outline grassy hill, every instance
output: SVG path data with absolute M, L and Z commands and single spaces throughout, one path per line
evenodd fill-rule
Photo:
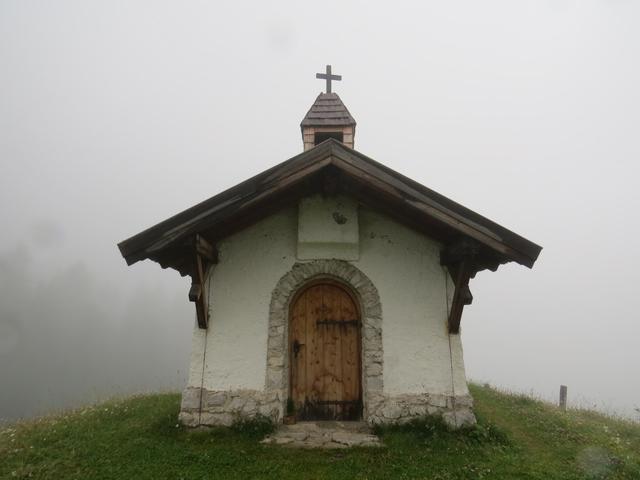
M 194 432 L 178 426 L 179 394 L 163 394 L 139 397 L 108 403 L 60 416 L 17 424 L 0 431 L 0 478 L 77 479 L 244 479 L 251 478 L 296 479 L 396 479 L 413 478 L 436 479 L 640 479 L 640 424 L 612 419 L 590 411 L 559 412 L 553 406 L 522 396 L 504 394 L 487 387 L 472 386 L 480 426 L 467 432 L 450 433 L 437 422 L 427 420 L 412 426 L 384 429 L 379 432 L 385 444 L 385 448 L 327 451 L 295 450 L 286 447 L 268 446 L 259 443 L 266 426 L 257 424 L 238 425 L 234 428 Z

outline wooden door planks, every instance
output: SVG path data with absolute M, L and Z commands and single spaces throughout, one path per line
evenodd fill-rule
M 344 398 L 353 399 L 361 399 L 360 380 L 361 376 L 360 367 L 360 337 L 358 328 L 345 328 L 349 334 L 341 336 L 341 359 L 342 373 L 344 392 L 343 391 Z M 342 296 L 340 306 L 340 320 L 346 322 L 352 319 L 359 319 L 359 315 L 355 305 L 350 297 Z
M 360 326 L 359 313 L 353 298 L 340 286 L 330 282 L 321 282 L 308 287 L 295 298 L 290 310 L 290 393 L 297 410 L 298 419 L 328 419 L 349 420 L 359 418 L 361 401 L 360 372 Z

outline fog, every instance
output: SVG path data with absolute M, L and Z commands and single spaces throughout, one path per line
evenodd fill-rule
M 561 382 L 569 386 L 569 403 L 637 417 L 640 404 L 640 320 L 635 300 L 640 254 L 635 242 L 640 232 L 638 180 L 640 152 L 640 3 L 629 1 L 325 2 L 29 1 L 0 1 L 0 418 L 13 419 L 141 391 L 180 390 L 185 382 L 195 310 L 187 298 L 189 281 L 148 261 L 127 268 L 116 247 L 117 242 L 302 151 L 299 123 L 325 83 L 313 77 L 329 63 L 344 80 L 333 85 L 357 121 L 355 148 L 545 247 L 533 271 L 517 265 L 502 266 L 496 273 L 482 272 L 470 283 L 475 302 L 463 312 L 462 326 L 467 374 L 472 379 L 554 400 Z

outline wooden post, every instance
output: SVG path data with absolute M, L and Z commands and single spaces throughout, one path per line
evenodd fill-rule
M 187 245 L 191 250 L 193 264 L 191 273 L 192 283 L 189 293 L 189 300 L 195 303 L 199 328 L 207 330 L 209 317 L 207 299 L 207 293 L 205 290 L 205 282 L 210 265 L 217 263 L 217 253 L 216 248 L 197 233 L 193 238 L 188 240 Z
M 560 386 L 559 406 L 562 411 L 566 411 L 567 401 L 567 386 L 563 385 Z

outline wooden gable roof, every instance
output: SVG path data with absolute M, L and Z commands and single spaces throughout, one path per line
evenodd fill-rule
M 532 268 L 542 248 L 511 231 L 333 139 L 329 139 L 312 149 L 298 155 L 188 209 L 118 244 L 123 257 L 129 265 L 144 259 L 156 261 L 164 268 L 174 268 L 183 275 L 194 275 L 193 248 L 215 261 L 215 242 L 292 203 L 303 196 L 319 192 L 330 194 L 341 192 L 354 196 L 361 204 L 386 213 L 397 220 L 451 247 L 443 256 L 456 256 L 462 242 L 473 242 L 474 260 L 472 275 L 485 268 L 496 269 L 499 264 L 513 261 Z

